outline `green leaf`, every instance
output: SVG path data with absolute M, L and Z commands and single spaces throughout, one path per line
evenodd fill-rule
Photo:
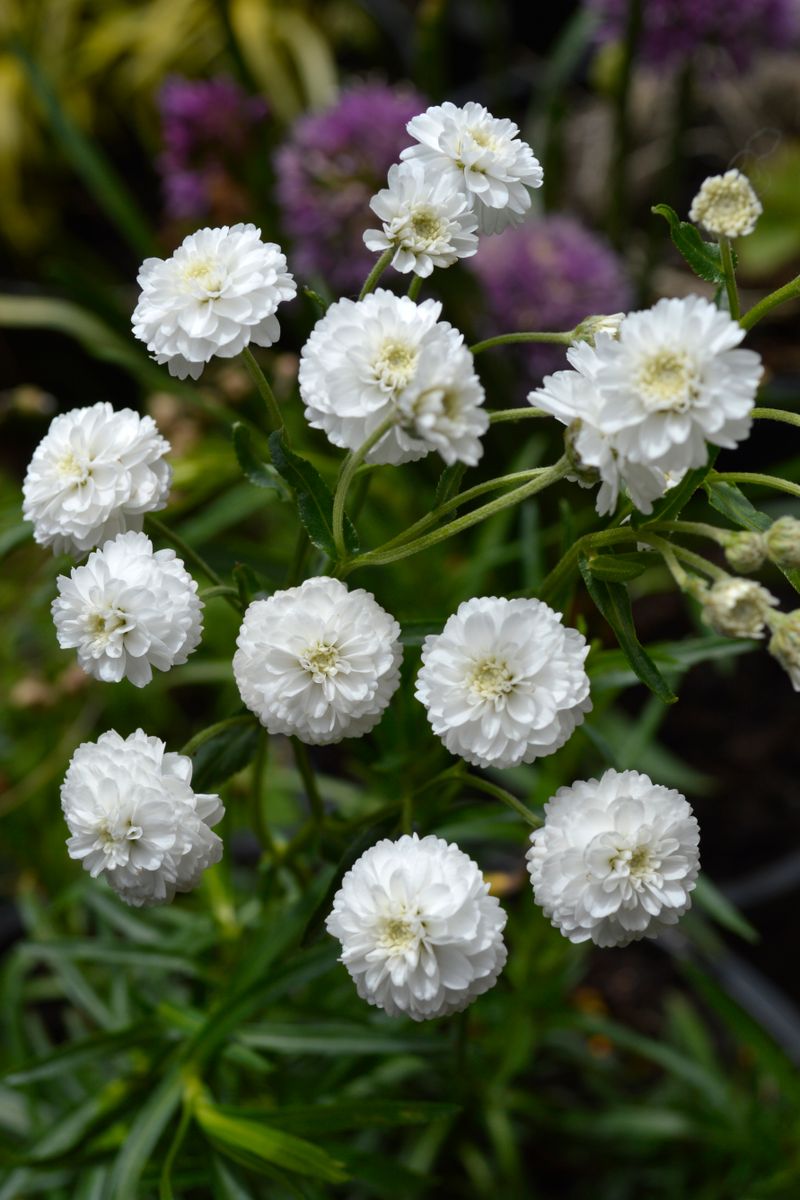
M 418 1054 L 426 1056 L 450 1049 L 446 1042 L 419 1035 L 397 1033 L 391 1030 L 354 1023 L 313 1021 L 315 1022 L 271 1023 L 243 1027 L 239 1036 L 244 1045 L 280 1054 L 301 1055 L 351 1055 Z
M 32 538 L 33 528 L 26 520 L 9 526 L 0 533 L 0 560 L 18 546 Z
M 27 958 L 49 962 L 86 962 L 128 967 L 133 970 L 142 969 L 148 972 L 169 971 L 195 977 L 203 973 L 202 969 L 192 960 L 179 955 L 159 952 L 143 946 L 128 946 L 120 942 L 106 943 L 100 940 L 66 938 L 61 940 L 54 939 L 40 942 L 27 941 L 20 946 L 18 952 Z
M 693 272 L 705 281 L 716 284 L 724 281 L 724 274 L 719 247 L 716 243 L 704 241 L 696 227 L 688 222 L 682 222 L 672 208 L 664 203 L 651 207 L 651 212 L 664 218 L 669 224 L 672 241 Z
M 333 535 L 333 495 L 313 465 L 287 448 L 282 431 L 276 431 L 269 436 L 270 450 L 274 466 L 295 491 L 298 513 L 312 543 L 332 558 L 337 558 L 337 553 Z M 354 526 L 345 513 L 343 530 L 346 550 L 355 555 L 359 549 L 359 539 Z
M 656 503 L 651 514 L 647 516 L 634 511 L 631 520 L 636 528 L 657 521 L 669 520 L 677 518 L 690 499 L 702 484 L 716 461 L 720 451 L 720 447 L 709 447 L 708 459 L 705 465 L 688 472 L 678 485 L 668 490 L 661 500 Z
M 434 509 L 439 507 L 453 497 L 457 493 L 467 466 L 462 462 L 457 462 L 445 467 L 437 482 L 435 494 Z
M 428 635 L 440 633 L 447 618 L 430 619 L 412 618 L 405 620 L 400 620 L 401 628 L 401 643 L 405 646 L 421 646 Z
M 71 1074 L 88 1064 L 100 1059 L 105 1063 L 116 1054 L 143 1043 L 148 1033 L 148 1024 L 140 1023 L 119 1032 L 103 1033 L 78 1041 L 45 1057 L 39 1058 L 12 1071 L 3 1077 L 3 1083 L 16 1087 L 55 1077 L 63 1073 Z M 149 1034 L 151 1038 L 158 1033 L 150 1027 Z
M 654 565 L 658 560 L 652 553 L 642 552 L 633 552 L 614 554 L 599 554 L 591 556 L 587 560 L 588 567 L 594 577 L 600 579 L 622 582 L 639 577 L 643 572 Z
M 108 1194 L 116 1200 L 139 1200 L 141 1193 L 139 1186 L 142 1173 L 165 1128 L 179 1105 L 183 1091 L 184 1082 L 178 1066 L 173 1066 L 163 1077 L 141 1106 L 115 1161 Z
M 300 1135 L 321 1136 L 353 1129 L 359 1130 L 367 1127 L 389 1128 L 418 1124 L 427 1125 L 430 1121 L 456 1116 L 461 1110 L 460 1106 L 452 1103 L 403 1101 L 361 1100 L 338 1099 L 332 1104 L 291 1106 L 268 1112 L 268 1120 L 272 1126 Z
M 724 895 L 712 883 L 705 874 L 701 874 L 697 880 L 694 897 L 698 906 L 702 909 L 719 924 L 750 943 L 757 943 L 760 939 L 759 933 Z
M 232 437 L 235 454 L 242 472 L 251 483 L 258 487 L 275 491 L 284 500 L 291 500 L 291 492 L 275 467 L 262 461 L 257 455 L 254 449 L 250 432 L 246 426 L 239 421 L 232 426 Z
M 242 725 L 221 731 L 201 744 L 192 757 L 193 765 L 192 786 L 199 791 L 219 786 L 250 763 L 255 755 L 261 731 L 258 725 Z
M 667 705 L 678 700 L 639 641 L 634 625 L 629 597 L 626 587 L 620 583 L 598 579 L 593 576 L 585 556 L 581 555 L 579 559 L 579 568 L 591 598 L 616 635 L 619 645 L 636 676 Z
M 764 532 L 773 524 L 773 518 L 755 508 L 738 486 L 729 482 L 712 480 L 705 485 L 709 501 L 712 507 L 742 529 L 757 532 Z M 785 569 L 779 566 L 782 573 L 796 591 L 800 594 L 800 569 Z
M 194 1115 L 201 1128 L 216 1147 L 224 1152 L 229 1147 L 253 1155 L 267 1163 L 301 1175 L 306 1175 L 332 1183 L 343 1182 L 348 1176 L 343 1164 L 313 1143 L 249 1118 L 236 1115 L 229 1110 L 224 1112 L 203 1097 L 194 1105 Z

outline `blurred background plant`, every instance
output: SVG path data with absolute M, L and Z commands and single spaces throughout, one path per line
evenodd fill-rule
M 450 761 L 429 747 L 423 710 L 410 699 L 418 644 L 465 596 L 529 591 L 594 517 L 569 488 L 500 516 L 410 567 L 363 577 L 405 629 L 405 684 L 371 741 L 313 752 L 327 817 L 319 839 L 307 840 L 305 787 L 282 741 L 266 746 L 253 727 L 203 745 L 194 759 L 197 787 L 223 788 L 226 854 L 196 894 L 163 911 L 129 912 L 67 859 L 57 789 L 74 746 L 108 728 L 157 732 L 174 749 L 239 706 L 229 667 L 238 619 L 219 597 L 208 601 L 203 645 L 187 664 L 142 691 L 90 681 L 57 646 L 48 608 L 67 560 L 45 557 L 20 519 L 20 478 L 53 413 L 106 398 L 150 412 L 174 448 L 169 522 L 219 572 L 249 591 L 282 585 L 296 549 L 281 494 L 251 467 L 245 479 L 230 440 L 231 419 L 258 421 L 257 401 L 240 366 L 216 362 L 198 385 L 180 384 L 150 362 L 128 331 L 139 260 L 169 250 L 197 224 L 252 219 L 285 247 L 302 286 L 356 291 L 370 260 L 362 245 L 370 198 L 405 141 L 402 123 L 428 100 L 476 98 L 519 121 L 546 168 L 540 213 L 432 283 L 449 319 L 474 340 L 500 328 L 567 328 L 582 316 L 700 289 L 649 207 L 666 200 L 684 217 L 698 182 L 734 164 L 750 174 L 766 212 L 740 252 L 740 279 L 748 302 L 800 269 L 797 194 L 800 118 L 796 6 L 668 3 L 492 4 L 485 0 L 327 0 L 8 0 L 0 12 L 0 215 L 4 252 L 0 301 L 1 547 L 0 760 L 4 1077 L 0 1082 L 0 1198 L 379 1196 L 482 1196 L 731 1200 L 796 1196 L 800 1185 L 797 1064 L 800 1060 L 800 988 L 793 967 L 800 825 L 795 705 L 785 677 L 769 657 L 696 626 L 658 568 L 630 581 L 638 632 L 682 700 L 667 709 L 633 677 L 602 620 L 578 593 L 557 598 L 591 637 L 595 711 L 583 732 L 545 762 L 503 774 L 503 783 L 534 807 L 565 781 L 631 765 L 688 794 L 701 820 L 706 883 L 679 934 L 620 952 L 578 952 L 550 929 L 532 902 L 522 864 L 524 829 L 479 795 L 434 788 L 416 801 L 418 828 L 455 839 L 481 862 L 510 913 L 508 973 L 466 1018 L 413 1029 L 366 1010 L 318 929 L 333 872 L 396 826 L 402 797 Z M 359 527 L 366 544 L 379 544 L 431 505 L 438 473 L 430 462 L 376 473 Z M 328 482 L 337 465 L 324 439 L 303 433 L 295 384 L 297 354 L 319 312 L 308 294 L 292 303 L 280 347 L 262 357 L 294 434 Z M 764 404 L 800 409 L 797 304 L 780 310 L 752 338 L 769 370 Z M 480 371 L 499 408 L 517 401 L 560 361 L 551 353 L 486 356 Z M 536 466 L 558 447 L 554 430 L 511 440 L 499 428 L 487 445 L 487 466 L 497 472 Z M 800 458 L 762 421 L 748 444 L 747 465 L 797 479 Z M 761 512 L 800 514 L 797 500 L 754 491 Z M 671 49 L 654 51 L 655 17 Z M 767 586 L 792 600 L 776 571 Z

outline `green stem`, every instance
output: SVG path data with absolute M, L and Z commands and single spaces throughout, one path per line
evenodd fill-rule
M 321 828 L 324 820 L 324 807 L 312 766 L 311 765 L 306 746 L 295 736 L 291 736 L 291 742 L 296 764 L 302 780 L 311 809 L 313 821 L 318 832 Z
M 179 550 L 185 561 L 190 562 L 210 579 L 215 588 L 223 589 L 216 593 L 223 596 L 228 601 L 238 614 L 242 614 L 238 598 L 238 593 L 224 584 L 221 578 L 197 552 L 176 533 L 170 529 L 159 519 L 151 513 L 146 515 L 146 523 L 150 529 Z
M 730 315 L 734 320 L 738 320 L 740 315 L 740 304 L 729 237 L 720 234 L 718 240 L 727 296 Z
M 531 407 L 506 410 L 497 410 L 490 412 L 489 416 L 490 424 L 513 421 L 523 420 L 533 418 L 543 418 L 551 415 L 538 408 Z
M 348 557 L 343 535 L 345 504 L 350 485 L 357 470 L 370 450 L 375 446 L 397 422 L 393 413 L 379 425 L 356 451 L 350 453 L 344 461 L 339 476 L 334 497 L 332 519 L 333 536 L 339 560 L 343 561 Z
M 515 796 L 505 789 L 481 777 L 468 772 L 464 777 L 465 784 L 499 800 L 518 814 L 533 828 L 537 828 L 543 824 L 542 818 L 535 814 Z
M 772 488 L 800 498 L 800 486 L 782 478 L 758 473 L 742 472 L 712 472 L 710 478 L 712 482 L 748 483 Z
M 171 1183 L 171 1174 L 176 1157 L 185 1138 L 192 1116 L 192 1110 L 190 1104 L 184 1103 L 181 1115 L 174 1136 L 165 1156 L 159 1183 L 159 1200 L 174 1200 L 174 1194 Z
M 643 527 L 637 531 L 638 540 L 653 546 L 664 558 L 682 589 L 686 581 L 686 576 L 682 569 L 675 564 L 682 578 L 682 582 L 678 580 L 673 563 L 675 558 L 679 559 L 696 570 L 715 579 L 727 579 L 729 574 L 701 556 L 679 545 L 662 538 Z
M 223 585 L 216 585 L 199 592 L 199 599 L 204 602 L 215 597 L 235 597 L 238 609 L 239 592 L 235 588 Z
M 248 713 L 224 719 L 200 731 L 185 743 L 180 752 L 183 755 L 191 756 L 201 745 L 219 733 L 242 724 L 256 723 L 252 714 Z
M 415 541 L 385 552 L 376 551 L 368 552 L 352 562 L 350 570 L 363 566 L 375 566 L 387 564 L 420 552 L 508 508 L 512 507 L 563 478 L 570 469 L 567 457 L 563 457 L 549 468 L 542 469 L 536 478 L 507 494 L 496 499 L 449 523 L 442 528 L 427 534 Z
M 378 281 L 391 261 L 394 254 L 394 249 L 390 247 L 382 253 L 367 277 L 359 295 L 359 300 L 363 299 L 373 291 Z
M 637 532 L 629 527 L 624 527 L 598 531 L 584 535 L 578 539 L 550 572 L 537 590 L 538 596 L 543 600 L 557 595 L 571 573 L 576 569 L 581 552 L 619 541 L 632 541 L 637 539 Z
M 769 419 L 790 424 L 796 426 L 800 426 L 800 414 L 771 408 L 756 407 L 751 412 L 752 417 L 758 419 Z
M 268 424 L 271 431 L 285 428 L 282 414 L 269 382 L 250 349 L 246 347 L 242 352 L 242 358 L 253 382 L 266 407 L 268 418 Z
M 421 276 L 415 274 L 410 283 L 407 292 L 409 298 L 416 301 L 417 298 L 421 289 L 423 280 Z
M 657 521 L 645 528 L 655 531 L 681 533 L 686 535 L 707 538 L 716 542 L 720 545 L 725 545 L 731 532 L 723 528 L 702 523 L 680 520 L 668 521 Z
M 740 318 L 739 323 L 744 330 L 749 330 L 763 318 L 766 314 L 779 305 L 796 298 L 800 297 L 800 274 L 793 279 L 758 302 Z
M 487 349 L 508 344 L 539 343 L 569 345 L 576 339 L 576 329 L 564 332 L 527 332 L 509 333 L 495 336 L 476 343 L 469 347 L 470 351 L 475 355 Z

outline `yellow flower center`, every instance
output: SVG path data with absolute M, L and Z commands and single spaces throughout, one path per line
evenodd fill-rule
M 315 679 L 331 675 L 336 671 L 339 661 L 339 652 L 335 644 L 323 641 L 319 641 L 308 647 L 300 659 L 301 664 Z
M 381 932 L 380 943 L 383 948 L 396 952 L 401 952 L 407 949 L 416 941 L 417 937 L 413 926 L 408 922 L 400 918 L 390 918 L 385 923 Z
M 469 680 L 469 685 L 472 691 L 482 699 L 495 699 L 511 691 L 513 687 L 513 676 L 506 662 L 494 656 L 490 656 L 477 663 Z
M 413 213 L 410 223 L 413 233 L 420 240 L 429 243 L 438 239 L 442 235 L 443 229 L 442 221 L 432 209 L 419 209 Z
M 410 382 L 416 366 L 418 355 L 414 348 L 402 342 L 387 340 L 381 347 L 380 351 L 374 363 L 375 374 L 380 383 L 393 390 L 399 390 L 403 388 Z
M 219 295 L 222 287 L 221 272 L 218 264 L 212 260 L 204 259 L 195 259 L 187 264 L 183 269 L 183 278 L 187 283 L 199 285 L 207 294 L 208 299 L 213 295 Z
M 642 394 L 648 407 L 653 411 L 665 411 L 686 412 L 696 395 L 696 386 L 693 369 L 686 354 L 667 349 L 663 349 L 645 359 L 640 368 L 636 382 L 639 390 Z

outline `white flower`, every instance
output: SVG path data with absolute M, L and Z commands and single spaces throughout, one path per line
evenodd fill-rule
M 590 486 L 599 479 L 601 483 L 596 500 L 596 510 L 601 516 L 615 511 L 621 487 L 626 489 L 637 509 L 644 513 L 651 513 L 654 501 L 664 494 L 669 484 L 664 472 L 651 465 L 630 460 L 619 450 L 614 436 L 603 431 L 604 398 L 591 380 L 576 370 L 567 370 L 544 378 L 542 387 L 528 394 L 529 403 L 554 416 L 567 427 L 566 440 L 567 452 L 576 470 L 568 477 L 584 486 Z M 580 362 L 593 351 L 587 346 L 575 358 Z
M 341 960 L 355 982 L 359 996 L 393 1016 L 406 1015 L 418 1021 L 457 1013 L 494 985 L 508 957 L 502 935 L 507 918 L 475 863 L 456 846 L 432 835 L 420 839 L 415 834 L 402 836 L 398 841 L 382 840 L 365 852 L 345 875 L 326 922 L 327 930 L 342 944 Z
M 59 576 L 57 583 L 59 595 L 51 607 L 61 648 L 77 648 L 79 664 L 86 672 L 100 680 L 116 682 L 126 677 L 139 688 L 151 681 L 153 667 L 164 672 L 184 662 L 199 643 L 202 630 L 202 603 L 197 596 L 197 585 L 171 548 L 154 552 L 150 539 L 141 532 L 127 532 L 104 544 L 101 549 L 91 554 L 86 563 L 73 569 L 70 576 Z
M 222 841 L 211 829 L 225 813 L 217 795 L 194 793 L 191 788 L 192 764 L 190 758 L 166 751 L 165 743 L 138 730 L 125 739 L 113 730 L 105 733 L 94 743 L 83 743 L 74 753 L 61 788 L 61 805 L 71 835 L 67 842 L 70 857 L 81 861 L 93 878 L 102 874 L 124 902 L 137 907 L 170 902 L 176 893 L 193 890 L 205 869 L 222 858 Z
M 637 462 L 668 473 L 703 466 L 707 459 L 707 442 L 730 449 L 750 433 L 752 409 L 761 375 L 761 357 L 753 351 L 736 348 L 745 334 L 738 324 L 701 297 L 692 296 L 682 299 L 661 299 L 652 309 L 629 314 L 621 324 L 617 339 L 599 333 L 594 350 L 583 342 L 567 351 L 570 362 L 600 393 L 594 420 L 605 435 L 613 437 L 615 450 L 629 462 Z
M 78 556 L 127 529 L 141 530 L 143 514 L 165 508 L 171 480 L 171 469 L 164 457 L 171 450 L 150 416 L 141 417 L 129 408 L 115 411 L 107 401 L 89 407 L 74 409 L 54 418 L 31 459 L 23 485 L 23 516 L 34 524 L 34 538 L 39 544 L 52 547 L 55 553 L 70 552 Z
M 398 685 L 401 654 L 398 623 L 364 589 L 349 591 L 345 584 L 331 577 L 315 577 L 294 588 L 275 592 L 269 599 L 253 601 L 246 611 L 238 637 L 233 670 L 242 699 L 271 733 L 295 735 L 308 744 L 330 744 L 347 737 L 360 737 L 376 726 Z
M 488 427 L 488 416 L 483 407 L 484 392 L 461 334 L 446 322 L 438 321 L 442 304 L 431 299 L 419 304 L 381 289 L 356 302 L 344 298 L 333 304 L 313 330 L 301 353 L 299 383 L 307 419 L 312 427 L 322 429 L 334 445 L 355 450 L 388 418 L 397 422 L 366 455 L 367 463 L 401 463 L 416 460 L 435 448 L 449 465 L 458 460 L 474 466 L 482 455 L 481 437 Z
M 788 673 L 794 690 L 800 693 L 800 609 L 787 614 L 772 614 L 770 622 L 773 632 L 768 648 L 770 652 Z
M 532 203 L 528 189 L 541 187 L 543 176 L 542 169 L 529 145 L 520 139 L 518 126 L 511 121 L 493 117 L 484 106 L 472 101 L 460 108 L 448 101 L 440 106 L 432 106 L 409 122 L 406 129 L 419 144 L 402 150 L 401 160 L 419 160 L 429 170 L 447 175 L 463 189 L 473 204 L 483 233 L 496 233 L 523 220 Z
M 771 608 L 778 604 L 778 600 L 756 581 L 729 578 L 715 582 L 711 588 L 701 594 L 703 620 L 719 635 L 733 637 L 761 638 L 764 634 L 765 623 L 771 615 Z
M 711 234 L 734 238 L 752 233 L 763 208 L 747 177 L 735 168 L 723 174 L 706 178 L 691 205 L 690 220 L 701 225 Z
M 137 279 L 142 291 L 132 318 L 134 335 L 145 343 L 158 364 L 167 364 L 171 376 L 198 378 L 212 357 L 233 358 L 251 343 L 267 348 L 279 339 L 280 329 L 276 314 L 279 304 L 296 296 L 296 286 L 279 245 L 260 241 L 260 230 L 251 224 L 238 224 L 231 227 L 205 228 L 187 236 L 169 259 L 146 258 Z
M 400 273 L 414 272 L 421 277 L 428 277 L 435 267 L 444 268 L 451 266 L 459 259 L 474 255 L 478 247 L 477 221 L 468 198 L 451 176 L 427 170 L 415 159 L 391 166 L 388 173 L 388 186 L 371 199 L 370 206 L 382 222 L 382 231 L 369 230 L 364 233 L 364 241 L 369 249 L 379 253 L 393 248 L 392 266 Z
M 689 804 L 679 792 L 653 783 L 649 777 L 634 771 L 617 772 L 611 768 L 598 780 L 581 781 L 560 789 L 545 806 L 545 825 L 532 833 L 527 859 L 535 899 L 553 925 L 575 944 L 591 939 L 598 946 L 624 946 L 645 936 L 655 937 L 688 911 L 699 868 L 699 827 Z
M 426 707 L 431 726 L 450 752 L 475 765 L 505 768 L 531 762 L 562 747 L 590 709 L 589 681 L 583 666 L 589 647 L 581 634 L 561 624 L 560 615 L 539 600 L 488 597 L 466 600 L 447 621 L 442 633 L 425 638 L 416 696 Z

